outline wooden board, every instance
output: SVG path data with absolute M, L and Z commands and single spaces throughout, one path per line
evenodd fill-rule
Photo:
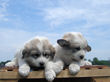
M 110 82 L 110 77 L 100 77 L 102 78 L 98 77 L 93 78 L 94 80 L 94 82 Z
M 18 80 L 0 80 L 0 82 L 18 82 Z
M 74 75 L 70 75 L 69 70 L 67 69 L 63 70 L 60 74 L 57 75 L 57 78 L 68 78 L 83 77 L 110 77 L 110 68 L 98 69 L 94 68 L 88 69 L 81 68 L 80 72 L 78 74 Z M 0 79 L 3 79 L 1 80 L 6 79 L 18 79 L 23 78 L 19 76 L 18 71 L 2 71 L 4 70 L 0 71 Z M 29 76 L 26 78 L 31 79 L 37 78 L 35 79 L 40 78 L 44 78 L 44 71 L 40 70 L 42 71 L 36 71 L 30 72 Z

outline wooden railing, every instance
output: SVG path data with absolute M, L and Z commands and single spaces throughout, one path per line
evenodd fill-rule
M 68 82 L 66 81 L 71 82 L 69 81 L 78 82 L 110 82 L 110 67 L 104 66 L 83 66 L 78 74 L 74 75 L 70 75 L 69 71 L 67 70 L 69 69 L 64 69 L 61 73 L 57 75 L 56 80 L 55 78 L 54 82 L 60 82 L 58 81 L 64 82 Z M 35 71 L 30 72 L 29 76 L 25 78 L 25 79 L 21 77 L 18 73 L 18 68 L 14 67 L 16 68 L 4 68 L 0 69 L 0 82 L 25 82 L 23 81 L 29 82 L 33 82 L 31 81 L 35 82 L 33 81 L 40 82 L 44 82 L 46 81 L 44 76 L 44 72 L 43 70 Z

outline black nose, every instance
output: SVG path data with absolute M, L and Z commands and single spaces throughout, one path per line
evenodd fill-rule
M 82 55 L 81 54 L 80 59 L 83 59 L 85 57 Z
M 41 65 L 39 66 L 44 66 L 44 63 L 42 62 L 38 63 Z

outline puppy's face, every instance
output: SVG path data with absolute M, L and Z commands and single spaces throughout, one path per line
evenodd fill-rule
M 79 33 L 75 32 L 76 33 L 72 32 L 70 33 L 68 33 L 64 35 L 63 39 L 59 39 L 57 42 L 66 52 L 67 56 L 70 56 L 72 60 L 80 61 L 80 60 L 84 59 L 84 57 L 86 53 L 87 52 L 91 51 L 91 48 L 88 44 L 86 40 L 82 35 L 83 34 Z
M 35 39 L 26 44 L 24 49 L 22 53 L 23 55 L 23 57 L 22 57 L 30 66 L 41 67 L 45 67 L 45 64 L 49 61 L 53 59 L 55 52 L 55 50 L 51 44 L 50 44 L 48 40 L 44 39 L 40 40 L 39 39 Z

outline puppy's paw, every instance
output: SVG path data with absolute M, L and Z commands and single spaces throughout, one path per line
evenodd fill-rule
M 5 67 L 12 67 L 16 66 L 15 62 L 9 62 L 5 64 Z
M 19 69 L 19 74 L 24 77 L 27 77 L 29 75 L 30 69 L 29 67 L 21 66 Z
M 78 73 L 80 70 L 80 66 L 76 64 L 71 64 L 69 67 L 70 74 L 74 75 Z
M 52 82 L 56 76 L 56 73 L 52 70 L 47 71 L 45 72 L 45 76 L 47 81 Z

